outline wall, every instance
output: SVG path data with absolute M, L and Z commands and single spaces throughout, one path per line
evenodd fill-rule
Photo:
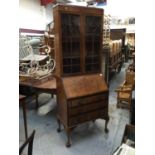
M 131 17 L 135 17 L 136 10 L 135 9 L 135 0 L 107 0 L 107 6 L 104 6 L 105 12 L 107 14 L 109 14 L 113 16 L 118 16 L 120 18 Z
M 40 5 L 40 0 L 19 0 L 19 28 L 24 28 L 41 30 L 45 30 L 47 24 L 51 22 L 53 20 L 52 9 L 52 5 L 50 4 L 45 7 Z M 135 16 L 134 0 L 108 0 L 107 2 L 107 6 L 101 7 L 104 8 L 106 14 L 109 14 L 113 16 L 117 16 L 120 18 L 130 17 Z
M 49 22 L 53 21 L 53 11 L 52 13 L 53 7 L 52 9 L 53 5 L 51 2 L 50 4 L 49 4 L 45 7 L 46 17 L 46 24 L 51 23 Z
M 46 24 L 46 14 L 45 7 L 40 5 L 40 0 L 19 0 L 19 28 L 23 28 L 39 30 L 45 30 Z

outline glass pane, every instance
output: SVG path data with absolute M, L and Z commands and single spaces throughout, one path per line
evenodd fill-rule
M 80 16 L 78 15 L 69 14 L 65 13 L 62 13 L 61 15 L 61 19 L 62 23 L 61 21 L 62 32 L 62 36 L 66 35 L 70 35 L 70 36 L 74 35 L 75 37 L 75 35 L 79 36 L 80 34 L 80 26 L 79 28 L 80 24 Z
M 85 71 L 88 72 L 99 72 L 100 70 L 100 52 L 101 48 L 102 26 L 101 28 L 102 22 L 102 18 L 98 16 L 86 16 L 85 21 L 86 19 L 85 28 L 86 33 L 85 36 L 85 52 L 86 50 L 85 59 Z
M 81 63 L 80 58 L 80 16 L 78 15 L 63 13 L 61 14 L 61 18 L 62 24 L 61 22 L 62 30 L 62 47 L 63 65 L 63 73 L 66 74 L 79 73 L 81 68 L 80 67 Z
M 95 16 L 86 16 L 86 33 L 93 33 L 97 35 L 101 35 L 100 34 L 102 30 L 101 25 L 101 20 L 102 22 L 101 17 Z

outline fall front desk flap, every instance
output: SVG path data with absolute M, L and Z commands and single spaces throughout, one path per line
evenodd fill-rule
M 67 98 L 70 99 L 79 97 L 86 96 L 99 93 L 106 92 L 108 91 L 108 88 L 103 76 L 101 75 L 103 74 L 94 74 L 90 75 L 86 75 L 78 76 L 66 77 L 62 78 L 62 82 L 66 95 Z

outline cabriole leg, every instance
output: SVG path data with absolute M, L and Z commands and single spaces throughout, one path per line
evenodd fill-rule
M 67 132 L 67 140 L 66 147 L 70 147 L 71 145 L 71 136 L 70 135 L 71 131 L 68 127 Z
M 58 127 L 57 132 L 61 132 L 61 123 L 59 119 L 57 117 Z
M 108 133 L 109 131 L 109 129 L 107 127 L 109 120 L 109 116 L 108 116 L 105 122 L 105 132 Z

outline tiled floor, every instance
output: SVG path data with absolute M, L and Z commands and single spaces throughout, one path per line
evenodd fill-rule
M 72 141 L 72 145 L 70 148 L 66 148 L 65 143 L 66 145 L 66 135 L 64 131 L 58 133 L 56 129 L 58 127 L 56 119 L 56 106 L 53 106 L 53 110 L 45 115 L 41 115 L 41 111 L 37 111 L 33 108 L 36 106 L 32 103 L 27 105 L 27 111 L 28 127 L 29 135 L 35 128 L 36 132 L 34 142 L 33 155 L 111 155 L 114 150 L 119 146 L 121 141 L 125 126 L 129 121 L 129 111 L 126 109 L 116 109 L 116 94 L 114 90 L 120 85 L 124 79 L 124 71 L 127 64 L 124 64 L 124 68 L 122 68 L 121 72 L 113 77 L 110 83 L 109 90 L 110 90 L 109 103 L 109 110 L 110 120 L 108 125 L 109 131 L 108 135 L 104 132 L 105 120 L 98 119 L 95 123 L 89 122 L 91 123 L 86 123 L 78 127 L 72 132 L 71 137 Z M 24 140 L 24 131 L 23 122 L 22 109 L 20 109 L 19 116 L 19 127 L 20 145 Z M 47 94 L 40 94 L 39 101 L 40 105 L 43 103 L 51 103 L 51 96 Z

